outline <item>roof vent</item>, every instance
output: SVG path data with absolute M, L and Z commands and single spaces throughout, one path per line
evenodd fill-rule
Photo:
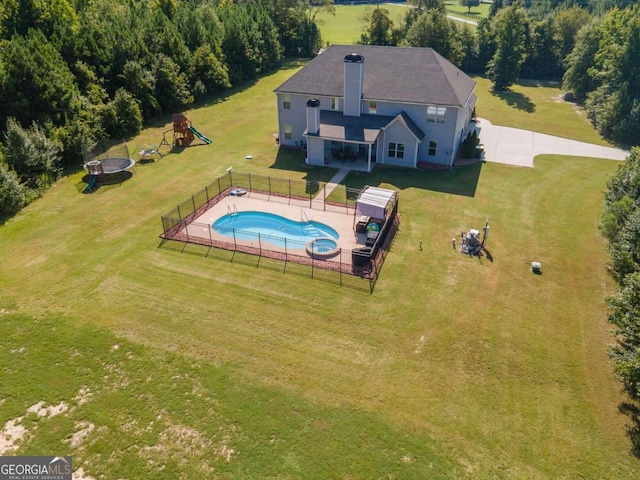
M 344 62 L 347 63 L 363 63 L 364 61 L 364 56 L 354 53 L 351 54 L 346 56 L 345 57 Z

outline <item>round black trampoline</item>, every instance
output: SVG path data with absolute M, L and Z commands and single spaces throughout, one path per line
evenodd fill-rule
M 135 165 L 135 162 L 132 158 L 118 157 L 109 158 L 87 162 L 84 166 L 89 174 L 103 174 L 108 175 L 123 172 L 129 169 Z

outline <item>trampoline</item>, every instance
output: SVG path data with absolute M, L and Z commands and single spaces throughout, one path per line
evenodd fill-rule
M 135 162 L 132 158 L 118 157 L 108 158 L 98 160 L 94 160 L 87 162 L 84 166 L 88 173 L 94 175 L 101 175 L 99 174 L 110 175 L 120 173 L 126 171 L 135 165 Z

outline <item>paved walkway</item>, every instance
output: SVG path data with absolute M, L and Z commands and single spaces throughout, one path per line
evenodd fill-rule
M 351 169 L 347 167 L 342 167 L 338 171 L 332 178 L 324 187 L 323 191 L 325 192 L 321 191 L 315 196 L 313 201 L 324 202 L 324 198 L 325 200 L 347 175 Z
M 485 148 L 485 161 L 528 167 L 534 167 L 534 156 L 544 154 L 553 154 L 601 158 L 624 161 L 630 153 L 625 150 L 582 142 L 530 131 L 508 127 L 492 125 L 488 120 L 478 119 L 476 126 L 480 140 Z

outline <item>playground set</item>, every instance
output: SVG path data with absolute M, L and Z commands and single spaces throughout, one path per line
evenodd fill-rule
M 159 151 L 162 147 L 168 147 L 169 151 L 173 150 L 176 147 L 183 147 L 188 146 L 197 138 L 204 142 L 205 144 L 209 144 L 213 141 L 202 134 L 201 134 L 183 114 L 174 114 L 172 117 L 173 128 L 170 129 L 163 132 L 163 139 L 158 148 Z M 172 133 L 172 138 L 171 142 L 167 139 L 168 133 Z

